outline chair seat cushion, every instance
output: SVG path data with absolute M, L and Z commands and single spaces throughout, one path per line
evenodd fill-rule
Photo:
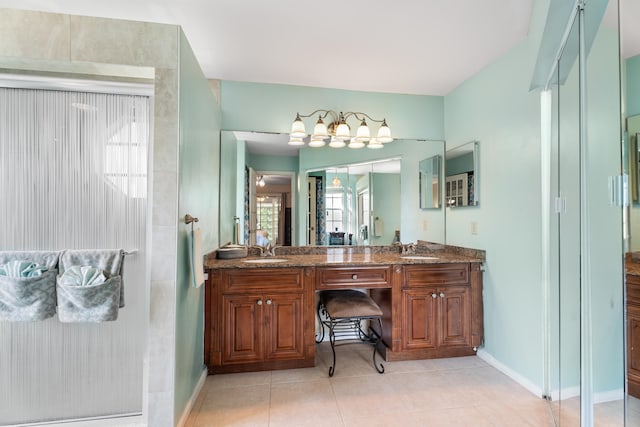
M 382 316 L 382 311 L 378 305 L 366 294 L 355 290 L 329 290 L 320 292 L 320 301 L 325 307 L 328 315 L 332 318 L 366 317 L 371 316 Z

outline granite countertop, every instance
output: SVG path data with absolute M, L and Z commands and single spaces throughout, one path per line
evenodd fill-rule
M 445 247 L 441 245 L 438 249 L 420 247 L 416 247 L 416 253 L 403 255 L 399 253 L 399 248 L 393 247 L 389 250 L 385 247 L 345 247 L 335 248 L 329 247 L 310 249 L 303 247 L 277 247 L 275 257 L 260 257 L 257 253 L 252 251 L 246 258 L 230 259 L 215 259 L 215 252 L 205 256 L 204 269 L 231 268 L 275 268 L 321 266 L 367 266 L 405 264 L 426 264 L 484 262 L 484 251 L 467 250 L 463 248 Z M 403 258 L 403 257 L 426 257 L 419 259 Z M 258 263 L 252 263 L 255 259 Z M 275 261 L 279 259 L 284 261 Z

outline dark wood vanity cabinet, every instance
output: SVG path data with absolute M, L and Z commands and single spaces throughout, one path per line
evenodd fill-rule
M 626 275 L 627 299 L 626 307 L 627 313 L 627 370 L 628 390 L 629 394 L 640 399 L 640 276 L 628 274 Z
M 396 329 L 396 336 L 389 338 L 393 344 L 386 354 L 387 360 L 396 360 L 473 355 L 481 344 L 483 336 L 482 283 L 480 267 L 479 263 L 443 263 L 438 264 L 406 265 L 395 270 L 396 292 L 395 321 L 402 326 Z
M 403 350 L 428 349 L 441 349 L 447 347 L 471 346 L 470 327 L 470 289 L 465 287 L 441 287 L 439 288 L 432 288 L 408 290 L 403 291 L 403 333 L 402 346 Z
M 306 367 L 315 366 L 315 346 L 316 290 L 365 288 L 382 309 L 383 341 L 378 348 L 386 360 L 402 360 L 473 355 L 483 339 L 482 278 L 479 262 L 451 262 L 445 263 L 374 265 L 323 265 L 308 267 L 284 267 L 228 268 L 210 269 L 205 291 L 205 361 L 210 373 L 238 372 Z
M 258 268 L 254 269 L 227 269 L 210 271 L 205 326 L 208 337 L 205 341 L 205 362 L 209 368 L 209 373 L 234 372 L 313 366 L 315 359 L 313 308 L 314 303 L 312 270 L 301 268 Z

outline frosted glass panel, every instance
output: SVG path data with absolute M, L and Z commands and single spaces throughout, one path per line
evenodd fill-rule
M 0 425 L 44 421 L 142 413 L 143 358 L 146 332 L 146 249 L 147 183 L 149 131 L 149 98 L 141 96 L 85 93 L 42 90 L 0 88 L 0 250 L 43 250 L 120 248 L 139 251 L 125 259 L 123 276 L 126 306 L 120 310 L 118 321 L 102 323 L 60 323 L 56 317 L 38 322 L 0 322 Z

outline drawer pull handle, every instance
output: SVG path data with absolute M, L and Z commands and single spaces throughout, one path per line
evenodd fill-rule
M 432 298 L 436 299 L 437 297 L 436 293 L 432 293 Z
M 266 301 L 267 305 L 271 305 L 272 304 L 272 300 L 269 299 Z
M 262 305 L 263 303 L 263 301 L 262 300 L 258 300 L 257 303 L 257 305 Z
M 353 274 L 352 277 L 353 280 L 357 280 L 358 279 L 358 275 L 357 274 Z
M 446 297 L 445 296 L 445 295 L 442 291 L 440 294 L 441 299 L 442 298 Z

